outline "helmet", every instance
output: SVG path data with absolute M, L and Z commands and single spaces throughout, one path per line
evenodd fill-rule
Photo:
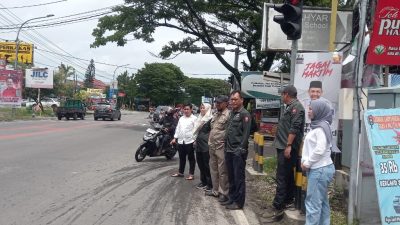
M 168 115 L 172 115 L 174 112 L 173 108 L 172 107 L 168 107 L 166 110 L 166 114 Z

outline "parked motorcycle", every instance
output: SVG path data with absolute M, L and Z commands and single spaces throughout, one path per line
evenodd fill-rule
M 175 155 L 177 150 L 175 145 L 170 145 L 171 137 L 167 140 L 164 141 L 162 151 L 159 150 L 162 143 L 163 138 L 166 134 L 162 126 L 157 123 L 152 123 L 153 128 L 148 128 L 145 133 L 143 138 L 143 142 L 138 148 L 135 154 L 135 159 L 138 163 L 144 160 L 146 156 L 152 157 L 165 156 L 168 160 L 172 159 Z

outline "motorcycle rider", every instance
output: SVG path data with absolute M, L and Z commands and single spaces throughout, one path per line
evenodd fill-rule
M 165 152 L 164 143 L 169 143 L 169 142 L 173 136 L 174 135 L 176 126 L 177 126 L 178 120 L 174 115 L 174 109 L 170 107 L 169 106 L 165 113 L 165 116 L 160 119 L 159 124 L 163 126 L 163 137 L 162 135 L 160 146 L 158 150 L 159 153 L 163 153 Z

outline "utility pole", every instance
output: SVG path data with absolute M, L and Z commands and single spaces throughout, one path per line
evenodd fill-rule
M 332 0 L 331 17 L 330 26 L 330 30 L 329 51 L 331 52 L 335 51 L 335 44 L 336 32 L 337 14 L 338 0 Z
M 292 40 L 291 52 L 291 56 L 290 73 L 290 85 L 294 85 L 295 71 L 296 59 L 298 48 L 298 41 L 296 40 Z
M 364 63 L 364 58 L 362 54 L 363 50 L 363 45 L 365 33 L 366 18 L 367 4 L 367 0 L 360 0 L 360 12 L 359 29 L 357 45 L 357 53 L 355 70 L 355 86 L 353 94 L 353 128 L 352 139 L 350 173 L 349 193 L 348 208 L 348 224 L 353 224 L 355 218 L 357 218 L 356 214 L 358 205 L 356 205 L 357 200 L 356 197 L 358 193 L 358 187 L 357 183 L 359 170 L 359 159 L 360 151 L 359 146 L 360 128 L 361 124 L 360 115 L 361 112 L 360 107 L 360 96 L 362 96 L 362 82 L 362 78 Z

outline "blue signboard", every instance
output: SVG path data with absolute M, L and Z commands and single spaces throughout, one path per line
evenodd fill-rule
M 399 171 L 400 157 L 399 149 L 400 139 L 400 108 L 395 108 L 393 109 L 381 109 L 369 110 L 364 113 L 364 118 L 374 169 L 381 219 L 381 224 L 400 224 L 400 175 Z

